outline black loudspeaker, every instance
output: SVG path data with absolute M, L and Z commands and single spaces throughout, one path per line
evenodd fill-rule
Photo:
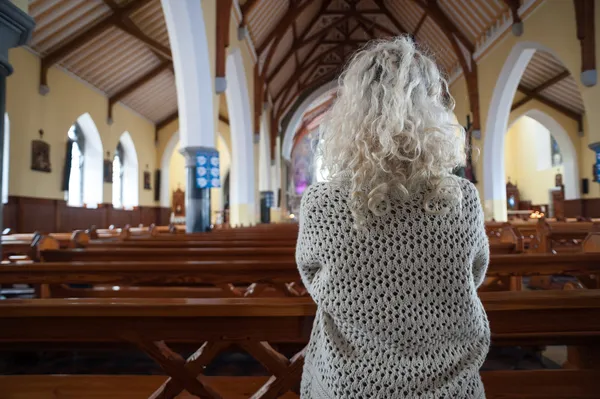
M 155 171 L 154 188 L 154 201 L 160 201 L 160 197 L 161 177 L 160 169 L 156 169 Z
M 582 194 L 588 194 L 589 192 L 589 179 L 583 177 L 581 187 Z

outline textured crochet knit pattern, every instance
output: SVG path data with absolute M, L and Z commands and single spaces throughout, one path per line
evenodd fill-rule
M 352 216 L 347 204 L 348 188 L 344 184 L 324 183 L 313 184 L 303 196 L 296 259 L 304 283 L 318 306 L 318 310 L 307 351 L 301 391 L 301 399 L 378 398 L 475 399 L 486 398 L 478 372 L 490 345 L 490 332 L 485 312 L 475 290 L 483 281 L 489 258 L 489 245 L 485 231 L 483 213 L 476 188 L 469 181 L 461 180 L 462 201 L 460 207 L 443 216 L 427 214 L 423 207 L 424 191 L 416 193 L 407 200 L 391 200 L 391 212 L 381 217 L 369 215 L 366 232 L 353 229 Z

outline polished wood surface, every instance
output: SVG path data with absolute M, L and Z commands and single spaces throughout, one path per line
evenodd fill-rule
M 37 263 L 6 263 L 0 266 L 0 283 L 104 283 L 175 284 L 198 283 L 209 281 L 222 282 L 229 277 L 229 282 L 236 280 L 250 282 L 260 281 L 261 276 L 269 279 L 278 277 L 285 278 L 297 276 L 295 260 L 289 256 L 282 259 L 267 258 L 254 260 L 168 261 L 88 261 Z M 491 255 L 487 276 L 519 276 L 560 274 L 571 275 L 587 274 L 600 272 L 600 253 L 579 253 L 575 254 L 531 254 Z M 284 253 L 290 251 L 284 248 Z
M 233 259 L 254 260 L 258 259 L 279 258 L 293 259 L 295 248 L 291 247 L 283 248 L 274 247 L 242 248 L 179 248 L 175 249 L 151 248 L 124 248 L 119 247 L 108 250 L 101 248 L 54 250 L 41 251 L 41 259 L 47 262 L 64 261 L 133 261 L 174 260 L 210 260 Z
M 166 380 L 166 376 L 118 376 L 96 375 L 36 375 L 32 376 L 0 376 L 0 399 L 146 399 Z M 532 371 L 489 371 L 481 373 L 488 399 L 600 399 L 600 393 L 595 393 L 600 376 L 600 372 L 593 370 L 534 370 Z M 270 377 L 205 377 L 209 384 L 226 399 L 247 399 L 263 385 Z M 298 395 L 288 391 L 280 399 L 297 399 Z M 177 399 L 191 399 L 195 397 L 183 391 Z
M 265 366 L 273 376 L 259 380 L 243 390 L 246 397 L 251 394 L 253 398 L 277 398 L 290 391 L 297 391 L 303 364 L 304 350 L 289 359 L 281 355 L 268 342 L 307 343 L 316 307 L 309 298 L 303 299 L 217 299 L 213 300 L 173 299 L 147 300 L 140 299 L 120 300 L 111 299 L 75 300 L 15 300 L 0 303 L 0 349 L 45 345 L 104 345 L 130 343 L 145 352 L 160 365 L 170 377 L 167 381 L 155 379 L 151 384 L 139 383 L 137 387 L 147 389 L 140 397 L 175 397 L 185 390 L 203 398 L 228 398 L 237 396 L 224 385 L 239 387 L 249 381 L 227 376 L 229 384 L 221 385 L 200 373 L 219 352 L 232 345 L 238 345 Z M 600 291 L 590 291 L 482 293 L 481 298 L 491 324 L 493 343 L 501 345 L 532 345 L 563 344 L 596 346 L 600 344 Z M 573 371 L 563 374 L 545 371 L 534 372 L 516 371 L 483 375 L 489 397 L 506 398 L 527 398 L 540 380 L 546 382 L 550 378 L 562 385 L 552 390 L 560 398 L 593 398 L 597 391 L 589 378 L 597 376 L 598 371 Z M 54 391 L 56 382 L 32 377 L 32 383 L 24 383 L 28 388 L 15 386 L 15 380 L 0 380 L 12 388 L 4 390 L 12 395 L 37 389 L 45 394 Z M 187 362 L 164 342 L 203 345 Z M 62 389 L 75 389 L 78 383 L 74 379 L 72 388 L 66 376 L 61 382 Z M 133 380 L 129 380 L 121 390 L 135 396 L 130 387 Z M 98 393 L 107 387 L 90 384 L 88 388 Z M 513 380 L 517 387 L 504 387 Z M 148 396 L 153 385 L 156 390 Z M 116 379 L 113 388 L 119 387 Z

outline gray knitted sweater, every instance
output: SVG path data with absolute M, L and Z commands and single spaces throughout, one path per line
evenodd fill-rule
M 461 208 L 444 216 L 426 214 L 423 209 L 423 192 L 415 194 L 408 202 L 393 201 L 390 213 L 382 217 L 369 216 L 367 234 L 352 228 L 352 217 L 347 204 L 348 189 L 344 184 L 322 183 L 311 185 L 302 198 L 299 235 L 296 258 L 303 281 L 318 306 L 318 310 L 306 356 L 301 392 L 301 399 L 363 399 L 372 398 L 483 399 L 485 395 L 478 371 L 484 360 L 490 344 L 490 333 L 486 315 L 476 291 L 484 279 L 489 257 L 489 249 L 481 206 L 476 188 L 466 180 L 460 180 L 463 196 Z

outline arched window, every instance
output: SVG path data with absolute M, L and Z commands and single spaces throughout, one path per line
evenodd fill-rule
M 129 133 L 125 131 L 120 139 L 113 164 L 113 206 L 127 208 L 132 208 L 139 205 L 139 172 L 137 154 L 133 141 Z M 120 175 L 117 179 L 117 169 Z M 115 168 L 117 162 L 119 163 L 118 168 Z M 114 184 L 118 179 L 119 184 Z
M 80 116 L 69 130 L 63 174 L 62 186 L 68 205 L 73 206 L 84 206 L 93 208 L 102 202 L 103 178 L 103 148 L 99 133 L 90 115 L 87 113 Z
M 113 161 L 113 174 L 112 178 L 113 182 L 113 186 L 112 199 L 113 207 L 118 208 L 123 208 L 123 173 L 124 175 L 123 161 L 125 156 L 123 146 L 120 142 L 117 146 L 116 152 Z
M 68 205 L 73 206 L 83 206 L 84 202 L 84 157 L 85 141 L 84 136 L 79 126 L 76 122 L 68 131 L 68 138 L 66 158 L 64 182 L 66 182 L 66 191 Z
M 4 204 L 8 202 L 9 189 L 9 169 L 10 161 L 9 163 L 10 145 L 10 128 L 8 115 L 6 112 L 4 115 L 4 141 L 3 158 L 2 181 L 2 200 Z

